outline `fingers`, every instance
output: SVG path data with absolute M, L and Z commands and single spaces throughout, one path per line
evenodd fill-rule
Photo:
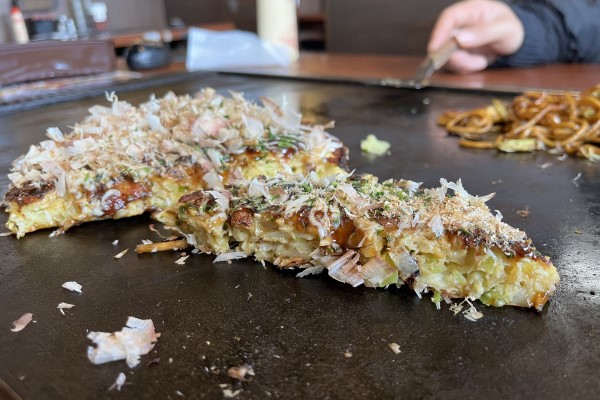
M 494 0 L 465 0 L 448 7 L 441 13 L 433 29 L 428 46 L 428 52 L 435 51 L 454 36 L 463 51 L 459 51 L 454 54 L 447 65 L 448 69 L 462 73 L 478 71 L 486 68 L 490 61 L 497 56 L 512 54 L 520 48 L 524 39 L 524 28 L 521 22 L 508 5 L 503 2 Z
M 493 58 L 480 54 L 475 54 L 462 50 L 458 50 L 451 57 L 445 67 L 447 69 L 453 72 L 464 74 L 481 71 L 487 68 Z
M 499 55 L 505 55 L 513 53 L 519 49 L 524 39 L 524 30 L 519 20 L 515 16 L 514 20 L 508 17 L 497 18 L 489 23 L 462 29 L 454 35 L 461 48 L 466 49 L 475 49 L 488 46 Z
M 479 20 L 478 16 L 479 10 L 477 6 L 473 7 L 474 2 L 468 1 L 463 1 L 448 7 L 440 14 L 432 31 L 428 45 L 428 51 L 431 52 L 440 48 L 445 43 L 452 38 L 459 29 L 465 26 L 472 25 Z

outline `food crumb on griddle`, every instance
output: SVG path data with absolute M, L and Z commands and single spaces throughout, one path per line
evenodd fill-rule
M 78 293 L 82 293 L 82 285 L 81 285 L 74 281 L 70 281 L 63 283 L 62 287 L 68 290 L 73 291 Z
M 462 304 L 466 302 L 469 306 L 468 309 L 462 312 L 463 316 L 470 321 L 475 322 L 483 317 L 483 314 L 477 310 L 473 304 L 466 297 L 462 302 L 450 305 L 450 309 L 455 315 L 460 314 L 464 307 Z
M 121 391 L 122 386 L 125 384 L 126 378 L 126 376 L 122 371 L 117 377 L 114 383 L 109 387 L 108 391 L 111 391 L 116 388 L 118 390 L 116 391 Z
M 465 318 L 473 322 L 475 322 L 483 317 L 483 314 L 480 312 L 471 304 L 470 306 L 463 314 Z
M 231 388 L 227 387 L 223 388 L 223 385 L 219 385 L 222 389 L 223 395 L 225 399 L 231 399 L 236 397 L 241 393 L 242 389 L 240 389 L 233 391 Z
M 245 364 L 239 367 L 232 367 L 228 369 L 227 374 L 230 378 L 236 379 L 240 381 L 247 381 L 246 376 L 250 376 L 251 377 L 255 375 L 255 373 L 253 369 L 250 365 Z
M 60 303 L 59 303 L 57 307 L 62 314 L 65 315 L 64 309 L 69 309 L 74 307 L 74 305 L 72 304 L 62 302 Z
M 375 135 L 369 134 L 365 139 L 361 141 L 360 146 L 362 151 L 369 154 L 380 156 L 387 154 L 391 146 L 389 142 L 382 140 L 378 139 Z
M 396 354 L 400 354 L 401 353 L 400 346 L 396 343 L 389 343 L 388 345 L 392 351 Z
M 128 251 L 129 250 L 128 248 L 120 252 L 114 256 L 115 259 L 119 259 L 125 255 Z
M 180 265 L 184 265 L 186 260 L 189 258 L 189 255 L 184 255 L 186 256 L 182 256 L 175 261 L 176 264 Z
M 13 332 L 17 332 L 22 331 L 31 321 L 32 323 L 32 318 L 33 314 L 31 313 L 25 313 L 19 318 L 13 322 L 14 327 L 10 330 Z
M 120 331 L 110 333 L 102 332 L 91 332 L 86 336 L 93 342 L 94 346 L 89 346 L 87 352 L 87 356 L 92 363 L 97 364 L 126 359 L 128 365 L 131 369 L 139 364 L 141 355 L 148 354 L 154 347 L 161 333 L 156 333 L 153 322 L 149 319 L 143 320 L 133 317 L 129 317 L 125 327 Z

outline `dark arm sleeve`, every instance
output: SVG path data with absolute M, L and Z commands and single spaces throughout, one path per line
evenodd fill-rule
M 556 62 L 577 62 L 600 63 L 600 0 L 521 0 L 507 3 L 523 23 L 525 31 L 524 41 L 521 48 L 514 54 L 499 58 L 493 66 L 524 66 Z

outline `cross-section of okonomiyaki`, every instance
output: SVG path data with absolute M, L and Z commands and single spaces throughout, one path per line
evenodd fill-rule
M 9 215 L 7 227 L 19 237 L 39 229 L 57 227 L 59 232 L 86 221 L 133 216 L 149 211 L 160 210 L 173 204 L 184 194 L 201 189 L 223 189 L 224 185 L 259 176 L 272 176 L 283 169 L 304 175 L 312 171 L 323 177 L 340 171 L 347 158 L 347 150 L 339 140 L 326 132 L 322 126 L 302 126 L 300 115 L 264 97 L 262 106 L 246 100 L 239 92 L 225 97 L 211 89 L 205 89 L 194 97 L 170 93 L 160 99 L 154 98 L 136 107 L 109 94 L 110 107 L 94 106 L 89 111 L 90 115 L 65 134 L 55 127 L 47 130 L 49 139 L 31 147 L 28 153 L 15 160 L 9 176 L 11 183 L 3 202 Z
M 204 252 L 219 254 L 218 260 L 252 256 L 259 261 L 272 263 L 280 268 L 304 268 L 300 275 L 325 271 L 336 280 L 356 286 L 382 287 L 405 284 L 419 294 L 432 290 L 434 302 L 454 298 L 480 299 L 484 304 L 497 306 L 510 305 L 542 309 L 560 280 L 557 271 L 547 258 L 540 255 L 531 244 L 525 233 L 502 222 L 500 215 L 493 215 L 485 203 L 491 196 L 478 197 L 468 194 L 459 182 L 453 184 L 442 179 L 440 188 L 422 189 L 414 182 L 404 180 L 379 182 L 373 175 L 355 179 L 344 177 L 323 179 L 313 174 L 308 177 L 276 177 L 269 179 L 253 179 L 241 185 L 233 185 L 225 189 L 200 191 L 183 196 L 173 208 L 163 211 L 157 219 L 183 233 L 189 242 Z

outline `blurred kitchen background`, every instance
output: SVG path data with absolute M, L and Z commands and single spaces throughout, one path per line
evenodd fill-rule
M 100 36 L 115 36 L 138 33 L 150 30 L 175 29 L 173 41 L 184 40 L 186 35 L 177 30 L 190 26 L 212 26 L 223 29 L 234 28 L 243 30 L 256 31 L 256 0 L 106 0 L 102 1 L 82 0 L 21 0 L 16 3 L 21 9 L 31 40 L 52 39 L 63 39 Z M 428 37 L 436 17 L 441 10 L 454 1 L 444 0 L 301 0 L 297 6 L 300 50 L 371 54 L 423 54 Z M 0 0 L 0 43 L 14 42 L 11 26 L 11 0 Z M 122 46 L 131 44 L 123 41 Z

